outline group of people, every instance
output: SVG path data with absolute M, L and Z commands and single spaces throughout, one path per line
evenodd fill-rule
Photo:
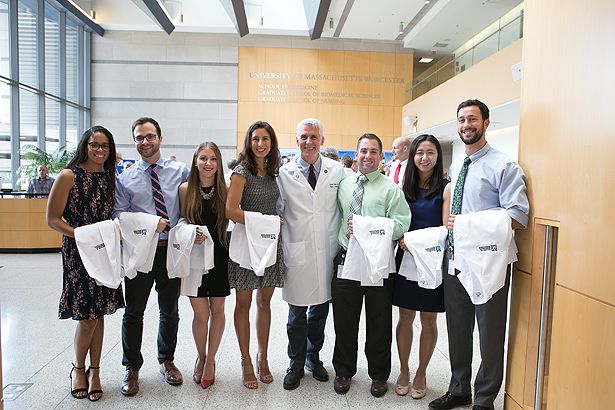
M 251 390 L 274 381 L 267 361 L 271 318 L 270 301 L 277 286 L 289 307 L 287 325 L 289 365 L 282 386 L 289 391 L 298 387 L 307 369 L 318 382 L 330 380 L 321 355 L 330 305 L 333 310 L 335 345 L 332 360 L 335 376 L 333 386 L 338 394 L 346 394 L 357 371 L 358 337 L 362 306 L 365 300 L 366 351 L 372 396 L 385 395 L 391 370 L 392 305 L 400 307 L 396 333 L 400 368 L 394 392 L 420 400 L 427 392 L 426 370 L 437 341 L 436 313 L 446 311 L 452 374 L 447 394 L 429 404 L 431 409 L 448 409 L 474 402 L 474 410 L 490 409 L 502 383 L 508 283 L 483 305 L 474 305 L 457 277 L 459 270 L 447 275 L 448 258 L 455 252 L 451 243 L 443 260 L 443 285 L 427 290 L 397 273 L 408 248 L 403 239 L 405 232 L 443 226 L 452 231 L 456 214 L 504 207 L 513 221 L 513 228 L 526 227 L 529 207 L 521 168 L 487 143 L 484 133 L 489 124 L 489 109 L 479 100 L 466 100 L 457 108 L 458 130 L 471 165 L 455 162 L 451 167 L 452 184 L 444 178 L 442 150 L 437 139 L 430 135 L 394 140 L 394 161 L 389 178 L 378 171 L 384 152 L 380 138 L 371 132 L 359 136 L 356 149 L 357 172 L 347 172 L 342 164 L 319 153 L 325 141 L 323 123 L 310 117 L 298 123 L 296 137 L 299 154 L 282 166 L 275 131 L 268 122 L 258 121 L 250 126 L 228 184 L 225 180 L 220 150 L 213 141 L 199 144 L 189 166 L 161 157 L 162 132 L 157 120 L 145 117 L 135 120 L 131 130 L 140 160 L 116 177 L 115 170 L 116 147 L 111 132 L 98 125 L 85 132 L 70 163 L 59 175 L 51 191 L 47 214 L 49 226 L 64 234 L 62 247 L 64 277 L 59 316 L 79 321 L 75 333 L 75 359 L 71 373 L 71 393 L 75 398 L 96 401 L 103 396 L 99 372 L 105 316 L 125 307 L 122 325 L 123 364 L 126 369 L 120 392 L 128 397 L 139 392 L 139 371 L 144 361 L 141 352 L 144 310 L 154 283 L 159 304 L 158 357 L 160 372 L 168 384 L 181 385 L 184 376 L 174 364 L 179 317 L 178 306 L 182 279 L 168 277 L 166 260 L 169 230 L 183 217 L 190 224 L 205 226 L 214 244 L 214 268 L 204 275 L 196 296 L 189 297 L 194 313 L 192 329 L 197 352 L 192 379 L 206 389 L 215 383 L 216 356 L 225 326 L 224 304 L 231 288 L 235 289 L 234 325 L 240 349 L 243 386 Z M 159 216 L 159 236 L 152 270 L 124 279 L 124 291 L 98 286 L 85 270 L 74 240 L 74 228 L 112 218 L 124 212 L 142 212 Z M 228 221 L 245 226 L 248 214 L 279 215 L 280 231 L 274 262 L 257 274 L 229 256 Z M 374 283 L 365 284 L 354 274 L 359 217 L 387 220 L 389 248 L 397 244 L 396 267 Z M 479 324 L 482 363 L 475 382 L 475 395 L 471 395 L 472 334 L 475 316 Z M 420 312 L 421 329 L 418 367 L 410 383 L 409 358 L 416 312 Z M 254 368 L 250 347 L 250 311 L 254 294 L 256 301 L 256 335 L 258 346 Z M 197 245 L 208 239 L 198 230 L 195 241 Z M 87 353 L 91 362 L 86 371 Z

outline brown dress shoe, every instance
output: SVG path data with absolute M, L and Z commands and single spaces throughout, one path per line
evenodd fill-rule
M 161 364 L 160 368 L 160 372 L 164 377 L 166 382 L 171 385 L 181 385 L 183 382 L 183 378 L 181 373 L 172 361 L 166 361 Z
M 387 382 L 385 381 L 377 380 L 373 380 L 371 386 L 370 391 L 373 397 L 380 397 L 384 395 L 387 391 L 388 389 Z
M 123 380 L 121 384 L 121 388 L 120 389 L 122 394 L 126 396 L 132 396 L 138 393 L 139 389 L 138 378 L 140 373 L 136 370 L 128 369 Z
M 336 393 L 341 394 L 345 394 L 349 391 L 351 383 L 351 378 L 348 377 L 336 376 L 334 380 L 334 389 Z

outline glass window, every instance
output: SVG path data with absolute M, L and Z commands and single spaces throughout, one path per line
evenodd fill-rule
M 474 59 L 473 64 L 477 64 L 484 59 L 494 54 L 498 51 L 499 32 L 495 32 L 477 45 L 474 50 Z
M 45 141 L 46 151 L 50 153 L 56 150 L 59 146 L 60 126 L 60 103 L 50 98 L 46 98 L 45 103 Z
M 11 133 L 10 96 L 10 86 L 4 82 L 0 82 L 0 175 L 2 188 L 12 188 L 11 180 L 12 173 L 11 170 L 11 146 L 10 137 Z
M 500 49 L 504 48 L 520 38 L 521 38 L 522 34 L 522 29 L 521 24 L 522 20 L 520 16 L 518 18 L 509 23 L 501 29 L 500 45 Z
M 78 72 L 79 68 L 78 37 L 79 30 L 73 21 L 67 18 L 66 23 L 66 98 L 71 101 L 78 103 Z
M 78 120 L 79 110 L 76 108 L 67 105 L 66 110 L 66 146 L 68 150 L 76 148 L 77 143 L 79 135 L 78 124 Z
M 59 84 L 60 78 L 59 60 L 60 56 L 60 43 L 59 39 L 60 35 L 59 24 L 59 11 L 45 3 L 45 17 L 44 21 L 45 31 L 45 91 L 54 95 L 60 96 Z
M 8 0 L 0 0 L 0 74 L 6 77 L 10 77 L 10 70 L 9 59 L 10 55 L 9 42 L 9 28 L 8 5 Z
M 20 0 L 18 3 L 18 40 L 19 62 L 19 81 L 25 84 L 35 87 L 37 86 L 37 56 L 36 15 L 36 4 L 35 0 Z

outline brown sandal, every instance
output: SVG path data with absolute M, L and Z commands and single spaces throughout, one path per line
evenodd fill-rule
M 251 361 L 246 363 L 242 357 L 241 361 L 242 371 L 242 381 L 244 386 L 248 389 L 258 389 L 258 382 L 254 374 L 254 370 Z
M 273 382 L 273 377 L 269 369 L 268 363 L 267 359 L 261 359 L 260 355 L 258 353 L 257 355 L 257 373 L 258 371 L 260 381 L 266 384 L 269 384 Z

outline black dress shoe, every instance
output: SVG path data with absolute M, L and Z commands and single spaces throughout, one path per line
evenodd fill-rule
M 373 380 L 371 385 L 370 392 L 374 397 L 380 397 L 384 395 L 387 391 L 388 389 L 387 382 L 385 381 L 377 380 Z
M 341 394 L 345 394 L 349 391 L 351 383 L 351 378 L 349 377 L 336 376 L 334 382 L 334 389 L 336 393 Z
M 447 410 L 452 409 L 456 407 L 472 404 L 472 395 L 462 396 L 456 396 L 449 392 L 437 399 L 436 399 L 429 403 L 429 409 L 436 410 Z
M 484 406 L 478 405 L 474 405 L 472 408 L 472 410 L 493 410 L 492 408 Z
M 140 373 L 136 370 L 128 369 L 123 380 L 121 384 L 121 389 L 120 387 L 121 393 L 125 396 L 132 396 L 138 393 L 139 389 L 138 378 Z
M 285 377 L 283 381 L 283 388 L 287 390 L 293 390 L 297 388 L 300 384 L 300 380 L 304 375 L 304 371 L 301 369 L 289 368 Z
M 305 367 L 312 372 L 312 377 L 318 381 L 325 382 L 329 381 L 329 376 L 327 371 L 324 367 L 321 361 L 316 362 L 307 362 Z

